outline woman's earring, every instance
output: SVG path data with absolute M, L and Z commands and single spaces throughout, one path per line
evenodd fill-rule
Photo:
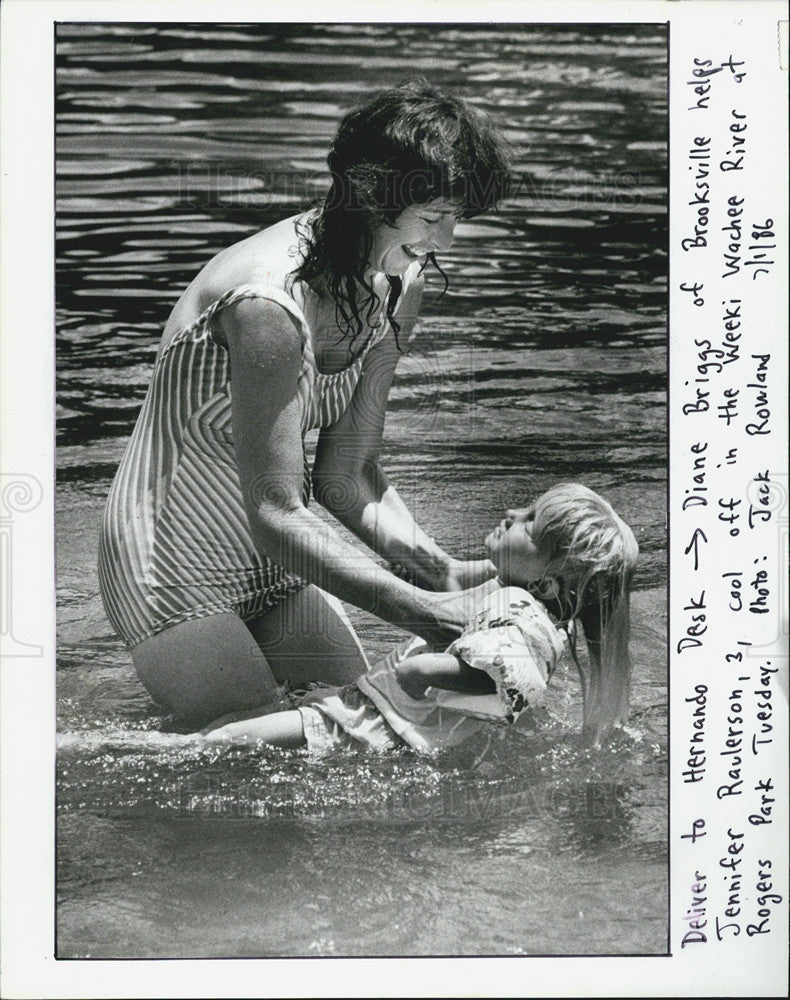
M 537 595 L 543 600 L 554 600 L 558 598 L 560 593 L 560 585 L 557 579 L 550 577 L 546 577 L 537 583 L 536 590 Z

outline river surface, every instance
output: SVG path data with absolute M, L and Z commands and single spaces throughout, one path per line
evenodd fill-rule
M 666 37 L 663 25 L 59 25 L 57 38 L 58 717 L 58 956 L 62 957 L 660 954 L 667 948 L 666 602 Z M 500 212 L 459 224 L 454 249 L 441 261 L 451 284 L 431 276 L 418 341 L 401 363 L 391 397 L 383 456 L 387 471 L 425 528 L 452 554 L 472 558 L 501 511 L 560 481 L 582 481 L 606 496 L 634 529 L 642 551 L 633 611 L 634 697 L 629 728 L 602 751 L 584 750 L 577 743 L 580 697 L 573 667 L 563 666 L 546 703 L 524 729 L 491 732 L 453 754 L 427 760 L 409 751 L 312 759 L 300 751 L 184 748 L 136 679 L 131 661 L 103 615 L 96 579 L 97 536 L 103 501 L 145 393 L 161 329 L 175 300 L 200 267 L 219 249 L 307 206 L 325 188 L 325 154 L 340 114 L 371 89 L 420 74 L 494 114 L 512 146 L 517 183 Z M 396 630 L 352 609 L 364 647 L 373 660 L 403 637 Z

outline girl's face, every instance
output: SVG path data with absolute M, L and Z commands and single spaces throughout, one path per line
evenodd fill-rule
M 373 231 L 369 262 L 368 266 L 370 270 L 391 275 L 402 275 L 413 262 L 418 261 L 423 266 L 429 253 L 447 251 L 452 244 L 454 231 L 460 206 L 445 199 L 437 199 L 421 205 L 411 205 L 401 212 L 393 226 L 382 224 Z
M 506 511 L 505 519 L 487 536 L 484 543 L 489 557 L 496 567 L 501 581 L 506 584 L 524 585 L 542 580 L 549 566 L 549 558 L 538 549 L 532 537 L 534 522 L 534 507 Z

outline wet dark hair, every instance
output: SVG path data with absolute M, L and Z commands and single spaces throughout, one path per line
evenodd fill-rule
M 504 142 L 488 117 L 460 99 L 443 93 L 422 80 L 376 93 L 342 119 L 327 159 L 332 179 L 330 189 L 311 219 L 313 225 L 300 227 L 303 257 L 293 276 L 300 281 L 323 280 L 334 300 L 337 325 L 343 337 L 350 337 L 350 352 L 366 325 L 374 324 L 381 301 L 363 274 L 370 251 L 372 229 L 382 224 L 393 226 L 403 209 L 442 198 L 457 203 L 461 217 L 470 218 L 494 207 L 507 191 L 508 167 Z M 386 314 L 397 335 L 398 327 L 393 314 L 403 284 L 399 276 L 390 276 Z

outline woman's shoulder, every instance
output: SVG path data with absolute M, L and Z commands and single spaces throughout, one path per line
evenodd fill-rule
M 204 308 L 234 288 L 245 286 L 273 287 L 284 291 L 288 283 L 287 279 L 299 263 L 300 251 L 299 215 L 281 221 L 254 234 L 222 251 L 208 263 L 198 276 L 198 291 Z
M 219 252 L 201 270 L 179 299 L 170 316 L 165 331 L 165 339 L 197 321 L 219 303 L 232 299 L 235 293 L 250 295 L 257 291 L 264 295 L 271 290 L 276 299 L 298 295 L 298 282 L 292 288 L 288 278 L 297 265 L 300 251 L 299 215 L 283 220 L 242 240 Z

